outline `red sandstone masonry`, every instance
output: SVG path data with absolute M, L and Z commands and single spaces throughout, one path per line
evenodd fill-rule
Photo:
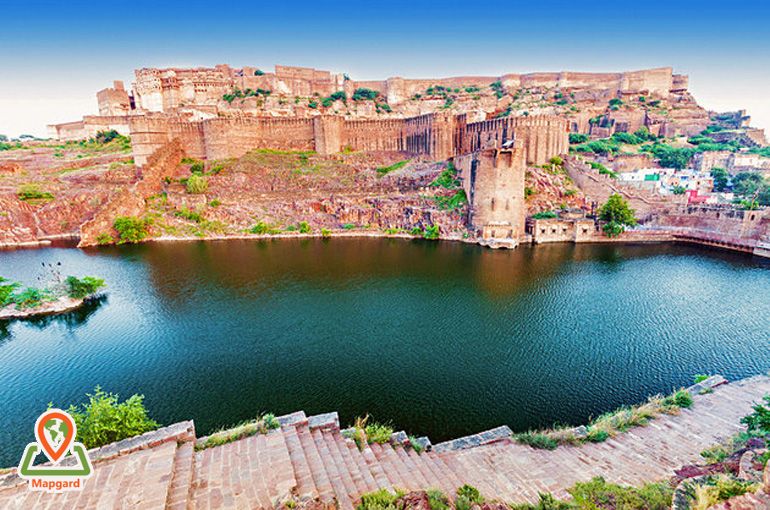
M 80 226 L 80 241 L 78 246 L 82 247 L 96 245 L 98 236 L 103 233 L 108 233 L 114 236 L 113 223 L 118 216 L 140 216 L 145 210 L 145 198 L 162 190 L 163 178 L 171 175 L 176 167 L 181 161 L 184 154 L 178 141 L 174 140 L 161 148 L 152 155 L 142 170 L 142 177 L 140 181 L 122 191 L 99 211 L 92 219 Z

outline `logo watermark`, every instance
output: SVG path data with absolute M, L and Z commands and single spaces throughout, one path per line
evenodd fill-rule
M 93 469 L 85 447 L 82 443 L 75 442 L 76 432 L 76 424 L 72 417 L 65 411 L 58 409 L 50 409 L 40 415 L 36 421 L 34 431 L 36 441 L 28 444 L 25 449 L 18 468 L 18 473 L 20 477 L 28 481 L 30 489 L 52 492 L 61 492 L 71 490 L 82 490 L 84 486 L 84 480 L 91 476 Z M 50 465 L 33 466 L 35 459 L 41 450 L 50 461 Z M 59 464 L 65 459 L 70 457 L 75 459 L 75 464 L 65 466 Z

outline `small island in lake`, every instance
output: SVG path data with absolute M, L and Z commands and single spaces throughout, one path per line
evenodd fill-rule
M 29 318 L 38 316 L 63 313 L 79 308 L 88 300 L 93 298 L 106 286 L 103 279 L 90 276 L 81 277 L 69 276 L 63 279 L 58 275 L 51 283 L 42 288 L 28 287 L 0 276 L 0 320 L 9 319 Z

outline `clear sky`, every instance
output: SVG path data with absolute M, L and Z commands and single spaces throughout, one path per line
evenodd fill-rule
M 477 0 L 426 2 L 420 0 L 371 2 L 273 1 L 269 3 L 138 0 L 127 2 L 0 0 L 0 133 L 15 136 L 23 133 L 46 135 L 45 124 L 75 120 L 98 111 L 94 92 L 121 78 L 129 87 L 135 67 L 253 65 L 272 70 L 274 64 L 300 65 L 347 73 L 355 79 L 376 79 L 390 76 L 421 77 L 544 71 L 617 71 L 666 66 L 690 76 L 690 88 L 702 106 L 717 110 L 747 109 L 755 125 L 770 130 L 770 0 L 696 1 L 647 0 L 640 2 L 558 0 L 482 2 Z

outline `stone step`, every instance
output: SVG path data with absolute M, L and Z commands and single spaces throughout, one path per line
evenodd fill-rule
M 174 458 L 172 479 L 166 504 L 166 510 L 186 510 L 191 503 L 193 482 L 195 466 L 194 443 L 191 441 L 179 444 Z
M 326 460 L 327 463 L 333 463 L 339 474 L 340 479 L 345 489 L 345 494 L 347 503 L 341 501 L 342 497 L 340 495 L 340 505 L 342 508 L 353 507 L 352 503 L 361 492 L 354 478 L 354 474 L 351 470 L 351 466 L 346 462 L 332 432 L 320 430 L 321 436 L 330 455 Z M 356 475 L 355 478 L 361 479 L 361 475 Z M 365 492 L 365 485 L 362 490 Z
M 324 502 L 332 502 L 335 498 L 335 494 L 329 476 L 326 471 L 323 460 L 307 425 L 296 428 L 297 433 L 308 463 L 309 468 L 316 488 L 318 497 Z
M 367 469 L 364 473 L 360 468 L 358 463 L 353 459 L 346 443 L 346 439 L 338 432 L 331 432 L 326 434 L 327 442 L 335 449 L 337 454 L 341 459 L 355 487 L 355 496 L 372 491 L 371 487 L 367 482 L 366 475 L 371 476 Z
M 274 507 L 290 498 L 296 488 L 297 484 L 292 463 L 289 454 L 287 445 L 282 431 L 279 429 L 272 430 L 264 436 L 267 444 L 267 463 L 266 468 L 271 475 L 271 479 L 269 487 L 271 499 Z
M 283 431 L 297 482 L 297 494 L 300 500 L 306 500 L 314 498 L 319 494 L 314 482 L 308 459 L 295 426 L 283 426 Z M 306 428 L 306 419 L 303 424 Z
M 364 482 L 367 488 L 367 492 L 375 491 L 381 488 L 391 488 L 385 478 L 385 485 L 379 483 L 375 474 L 365 460 L 365 452 L 359 450 L 354 440 L 346 438 L 339 434 L 338 440 L 341 448 L 347 450 L 347 456 L 357 467 L 362 476 Z M 381 472 L 381 467 L 377 466 L 379 469 Z M 344 450 L 342 455 L 345 455 Z
M 450 493 L 453 495 L 457 488 L 461 487 L 465 483 L 463 478 L 456 473 L 452 467 L 452 463 L 448 463 L 445 458 L 445 457 L 431 451 L 423 453 L 426 458 L 430 459 L 443 475 L 451 484 L 451 489 Z
M 433 488 L 434 486 L 432 480 L 428 480 L 418 466 L 401 445 L 396 445 L 391 447 L 392 449 L 406 467 L 409 472 L 414 483 L 423 488 Z
M 310 431 L 310 434 L 315 444 L 328 477 L 339 507 L 345 510 L 352 510 L 352 505 L 349 493 L 342 479 L 342 475 L 338 466 L 332 457 L 329 449 L 324 440 L 322 430 L 317 428 Z
M 437 464 L 433 458 L 428 456 L 426 451 L 420 454 L 410 448 L 406 450 L 407 455 L 413 458 L 413 462 L 421 469 L 426 479 L 436 488 L 441 490 L 445 493 L 451 495 L 456 488 L 450 477 L 444 472 L 444 468 Z
M 372 443 L 370 446 L 376 457 L 381 464 L 386 475 L 393 485 L 394 489 L 410 490 L 418 485 L 414 481 L 409 471 L 395 452 L 390 444 L 382 444 Z
M 387 489 L 393 491 L 397 486 L 392 478 L 387 475 L 382 464 L 378 460 L 370 446 L 371 445 L 365 444 L 360 452 L 361 456 L 368 467 L 378 487 Z M 354 444 L 348 447 L 358 449 L 356 445 Z

